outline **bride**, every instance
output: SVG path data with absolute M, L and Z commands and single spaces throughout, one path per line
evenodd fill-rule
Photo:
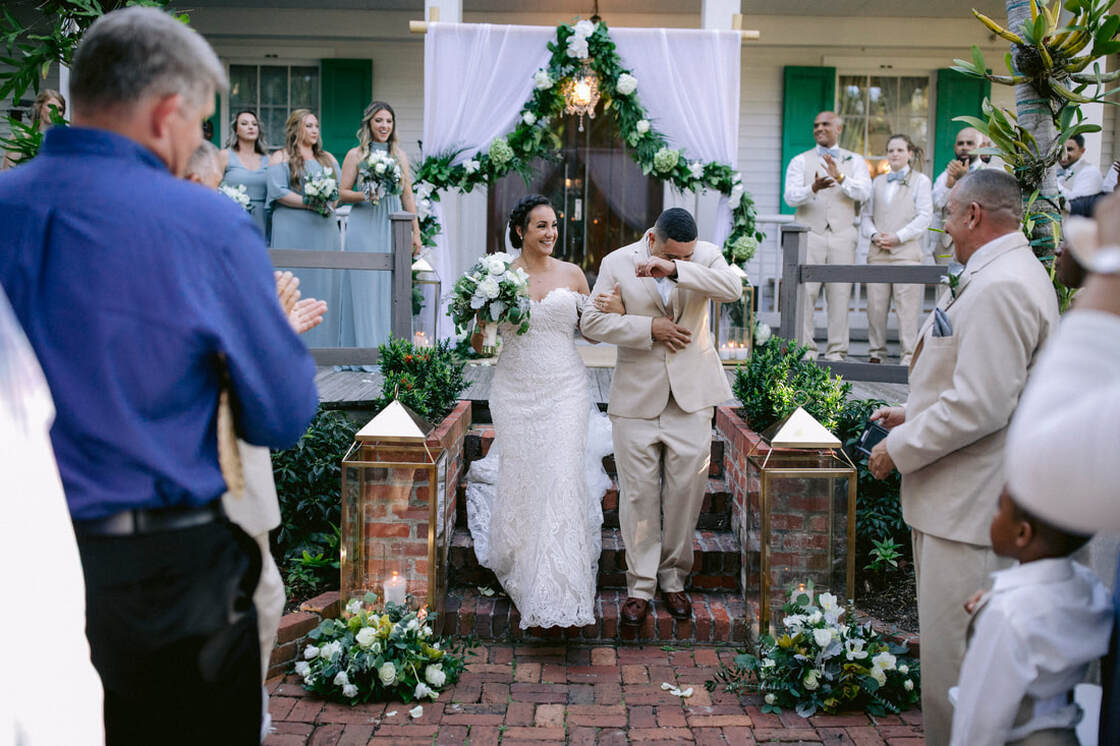
M 509 218 L 509 242 L 522 253 L 513 264 L 528 273 L 531 308 L 529 332 L 518 336 L 510 326 L 503 329 L 503 348 L 491 383 L 490 406 L 496 436 L 488 457 L 471 465 L 467 492 L 468 520 L 479 562 L 492 570 L 520 612 L 520 628 L 585 626 L 595 623 L 596 577 L 601 546 L 602 496 L 609 483 L 600 460 L 611 451 L 610 422 L 593 407 L 586 370 L 573 341 L 590 288 L 580 267 L 551 257 L 558 237 L 557 216 L 548 199 L 535 193 L 521 199 Z

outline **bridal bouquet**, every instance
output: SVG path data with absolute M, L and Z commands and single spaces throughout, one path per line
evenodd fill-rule
M 405 606 L 389 604 L 379 613 L 373 608 L 377 597 L 368 593 L 364 601 L 356 599 L 350 601 L 339 618 L 325 620 L 308 635 L 312 642 L 302 652 L 302 659 L 294 665 L 295 673 L 302 677 L 306 689 L 324 698 L 354 704 L 374 699 L 379 701 L 398 700 L 406 703 L 414 700 L 437 699 L 441 691 L 456 683 L 465 666 L 464 657 L 470 645 L 435 639 L 425 610 L 411 611 Z
M 332 213 L 331 203 L 339 199 L 339 191 L 337 182 L 333 175 L 332 169 L 324 168 L 320 176 L 304 179 L 303 186 L 303 200 L 305 204 L 325 217 L 329 217 Z
M 246 189 L 245 185 L 241 184 L 236 187 L 223 183 L 218 186 L 221 193 L 235 202 L 247 212 L 251 212 L 251 201 Z
M 372 149 L 368 156 L 359 162 L 358 170 L 363 184 L 362 190 L 367 200 L 372 204 L 377 205 L 383 196 L 401 193 L 402 172 L 398 161 L 386 152 Z
M 521 268 L 510 268 L 514 258 L 503 252 L 482 256 L 469 271 L 458 279 L 451 292 L 449 310 L 459 332 L 469 328 L 472 319 L 478 318 L 483 338 L 483 354 L 495 354 L 497 345 L 497 323 L 506 322 L 518 327 L 517 334 L 523 334 L 529 330 L 530 302 L 528 291 L 528 275 Z

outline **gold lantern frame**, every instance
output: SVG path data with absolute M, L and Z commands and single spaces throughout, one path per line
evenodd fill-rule
M 711 319 L 710 323 L 713 339 L 713 345 L 719 354 L 721 363 L 726 366 L 734 366 L 748 360 L 753 353 L 755 317 L 754 306 L 755 289 L 749 282 L 747 273 L 736 264 L 730 264 L 731 269 L 739 277 L 743 287 L 741 298 L 731 303 L 725 303 L 712 299 L 710 310 Z M 722 338 L 720 321 L 721 309 L 725 306 L 742 306 L 743 340 L 734 340 L 736 342 L 743 342 L 746 347 L 738 347 L 733 350 L 725 349 L 724 345 L 733 340 Z M 741 350 L 745 353 L 741 355 L 735 354 Z M 735 356 L 727 356 L 729 352 Z
M 760 635 L 768 633 L 771 619 L 771 485 L 775 480 L 805 478 L 828 480 L 828 525 L 827 572 L 831 581 L 834 564 L 834 533 L 836 522 L 836 480 L 843 478 L 847 480 L 845 589 L 849 599 L 854 597 L 856 548 L 856 521 L 858 470 L 842 447 L 840 441 L 799 406 L 793 413 L 767 430 L 748 454 L 748 461 L 759 471 L 760 551 L 759 583 L 760 589 L 759 624 Z M 761 454 L 758 447 L 763 444 L 769 447 Z
M 439 275 L 424 256 L 419 256 L 411 266 L 413 287 L 420 286 L 423 293 L 423 287 L 431 287 L 433 291 L 430 301 L 430 309 L 422 309 L 419 313 L 412 316 L 412 343 L 418 347 L 434 347 L 439 337 L 439 325 L 441 316 L 442 294 L 442 281 Z M 418 329 L 417 318 L 427 318 L 430 314 L 431 336 L 428 336 L 423 328 Z

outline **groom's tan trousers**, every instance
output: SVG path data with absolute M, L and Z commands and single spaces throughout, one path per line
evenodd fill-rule
M 618 472 L 620 525 L 626 553 L 628 596 L 651 600 L 659 583 L 664 592 L 682 592 L 693 564 L 693 538 L 707 483 L 710 459 L 712 407 L 705 407 L 693 413 L 683 412 L 670 394 L 668 404 L 658 417 L 646 419 L 612 416 L 614 453 Z

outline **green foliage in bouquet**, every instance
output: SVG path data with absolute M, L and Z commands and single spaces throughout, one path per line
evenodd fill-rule
M 456 683 L 465 667 L 465 658 L 475 644 L 468 640 L 454 642 L 449 638 L 435 639 L 425 610 L 411 611 L 407 607 L 390 604 L 380 611 L 375 608 L 376 596 L 370 593 L 362 600 L 352 599 L 339 618 L 325 620 L 308 635 L 312 642 L 302 652 L 302 659 L 294 665 L 295 673 L 301 676 L 306 689 L 325 699 L 353 704 L 375 700 L 379 701 L 398 700 L 404 702 L 436 700 L 441 692 Z
M 468 330 L 479 315 L 493 322 L 506 322 L 516 327 L 518 335 L 528 332 L 531 307 L 528 291 L 528 276 L 521 268 L 511 268 L 513 257 L 504 253 L 494 253 L 482 257 L 456 281 L 450 296 L 449 311 L 459 333 Z
M 733 386 L 734 395 L 740 401 L 750 427 L 759 433 L 785 417 L 801 406 L 831 432 L 837 430 L 851 385 L 804 357 L 808 347 L 775 337 L 754 350 L 748 363 L 737 368 Z
M 446 340 L 438 342 L 435 347 L 416 347 L 409 340 L 391 339 L 378 347 L 383 384 L 381 395 L 374 404 L 375 411 L 379 412 L 396 398 L 433 424 L 438 424 L 456 405 L 459 395 L 467 386 L 463 374 L 464 365 Z
M 753 653 L 742 653 L 728 666 L 724 666 L 706 685 L 710 692 L 722 684 L 730 692 L 757 692 L 763 695 L 762 713 L 776 713 L 791 709 L 805 719 L 821 712 L 831 714 L 850 709 L 861 709 L 878 716 L 899 712 L 917 704 L 920 698 L 920 674 L 918 662 L 907 656 L 907 648 L 889 643 L 872 630 L 869 624 L 860 625 L 843 621 L 845 610 L 831 593 L 822 593 L 813 601 L 807 592 L 791 589 L 791 598 L 784 606 L 783 633 L 778 636 L 762 635 Z

